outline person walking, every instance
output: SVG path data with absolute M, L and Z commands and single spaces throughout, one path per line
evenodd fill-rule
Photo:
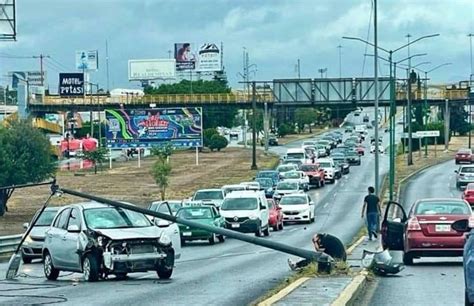
M 376 239 L 379 228 L 379 217 L 381 213 L 380 203 L 380 199 L 375 194 L 375 189 L 371 185 L 368 189 L 368 195 L 364 198 L 364 202 L 362 210 L 361 217 L 364 218 L 364 214 L 366 217 L 369 240 L 372 240 L 373 235 Z

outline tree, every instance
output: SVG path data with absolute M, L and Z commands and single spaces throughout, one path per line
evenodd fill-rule
M 467 120 L 469 115 L 467 111 L 465 109 L 464 105 L 451 104 L 450 107 L 450 128 L 453 133 L 457 133 L 460 135 L 465 135 L 469 132 L 470 126 Z
M 212 152 L 215 148 L 218 152 L 219 151 L 224 148 L 227 147 L 228 143 L 228 142 L 226 138 L 220 135 L 216 134 L 211 137 L 209 148 L 210 148 Z
M 51 146 L 49 141 L 41 131 L 33 127 L 29 120 L 21 120 L 9 122 L 9 128 L 0 128 L 0 186 L 8 186 L 31 183 L 36 183 L 41 182 L 53 176 L 57 170 L 52 155 Z M 0 190 L 0 216 L 3 216 L 7 208 L 7 202 L 14 191 L 14 187 L 13 189 Z
M 218 135 L 218 131 L 214 128 L 208 128 L 203 131 L 203 145 L 206 147 L 210 147 L 211 139 L 214 135 Z
M 305 125 L 309 125 L 310 130 L 310 134 L 312 132 L 311 129 L 311 123 L 314 123 L 316 116 L 315 112 L 313 109 L 305 108 L 298 108 L 295 112 L 295 120 L 298 125 L 298 128 L 299 132 L 305 131 L 304 130 Z
M 292 127 L 287 124 L 281 124 L 278 128 L 278 135 L 279 137 L 283 137 L 293 132 L 294 131 Z
M 169 143 L 164 146 L 158 147 L 152 149 L 152 154 L 158 157 L 158 159 L 153 165 L 151 170 L 151 174 L 156 182 L 160 189 L 161 199 L 165 201 L 166 195 L 166 190 L 169 185 L 169 177 L 171 173 L 172 168 L 169 162 L 169 159 L 172 154 L 174 149 L 170 143 Z
M 263 110 L 259 109 L 257 109 L 255 113 L 256 115 L 256 132 L 257 134 L 262 131 L 263 131 L 264 127 L 264 121 L 263 119 L 264 115 Z M 247 118 L 248 120 L 248 124 L 253 130 L 253 112 L 250 112 L 250 116 L 249 114 Z
M 107 151 L 105 148 L 101 147 L 91 151 L 83 151 L 83 154 L 82 159 L 92 161 L 94 165 L 94 174 L 97 174 L 97 167 L 98 163 L 102 169 L 102 164 L 105 160 L 106 162 Z

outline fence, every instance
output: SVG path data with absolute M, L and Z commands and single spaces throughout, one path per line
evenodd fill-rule
M 0 257 L 3 256 L 8 255 L 14 252 L 20 242 L 23 235 L 19 235 L 4 236 L 0 237 Z

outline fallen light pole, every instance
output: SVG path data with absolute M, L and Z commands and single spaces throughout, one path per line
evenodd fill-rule
M 191 227 L 200 229 L 217 234 L 222 235 L 253 244 L 268 248 L 321 263 L 326 265 L 334 260 L 331 257 L 321 252 L 317 252 L 294 247 L 281 243 L 247 235 L 238 232 L 204 224 L 176 217 L 131 205 L 116 201 L 64 188 L 59 188 L 58 191 L 67 194 L 83 198 L 121 208 L 156 217 L 164 220 L 181 224 Z

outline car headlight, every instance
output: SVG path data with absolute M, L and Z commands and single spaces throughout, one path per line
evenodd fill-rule
M 30 235 L 28 235 L 25 239 L 25 241 L 23 242 L 30 243 L 34 241 L 32 240 Z
M 103 236 L 98 236 L 97 239 L 98 245 L 101 247 L 105 247 L 108 241 L 108 238 Z
M 258 218 L 258 216 L 256 215 L 250 215 L 249 218 L 251 220 L 257 220 Z
M 162 232 L 160 236 L 158 242 L 166 246 L 171 245 L 171 241 L 172 242 L 170 237 L 164 232 Z

